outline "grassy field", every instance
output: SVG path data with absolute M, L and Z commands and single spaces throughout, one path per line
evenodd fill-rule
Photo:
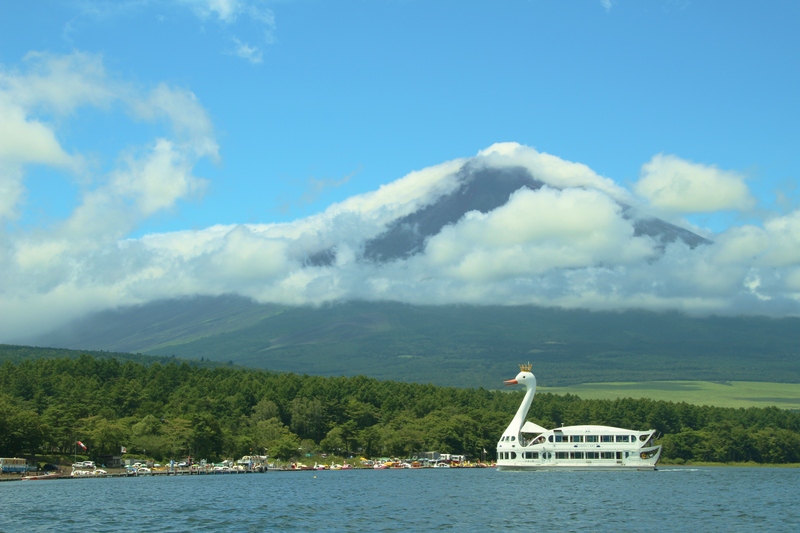
M 787 409 L 800 409 L 800 384 L 737 381 L 725 382 L 691 381 L 655 381 L 643 382 L 588 383 L 566 387 L 537 387 L 538 391 L 559 394 L 573 394 L 585 399 L 613 399 L 627 397 L 690 403 L 700 405 L 710 405 L 722 407 L 759 407 L 774 406 Z

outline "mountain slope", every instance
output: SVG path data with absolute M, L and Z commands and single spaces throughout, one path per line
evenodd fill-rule
M 495 387 L 521 362 L 532 361 L 543 385 L 558 385 L 594 381 L 635 381 L 684 379 L 800 382 L 800 319 L 774 319 L 755 317 L 725 317 L 692 318 L 676 313 L 570 311 L 526 306 L 415 306 L 392 303 L 353 302 L 319 307 L 281 307 L 262 305 L 241 298 L 231 296 L 151 303 L 145 306 L 97 315 L 72 326 L 70 340 L 52 334 L 46 344 L 130 351 L 192 359 L 202 358 L 254 367 L 322 375 L 361 374 L 381 378 L 455 385 Z M 141 335 L 136 335 L 129 326 L 135 322 Z

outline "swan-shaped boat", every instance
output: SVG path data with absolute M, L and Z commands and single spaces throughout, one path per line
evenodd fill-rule
M 524 385 L 527 390 L 519 409 L 497 444 L 497 470 L 529 470 L 552 469 L 587 470 L 620 469 L 655 469 L 661 454 L 661 446 L 653 444 L 657 430 L 638 431 L 607 426 L 591 425 L 568 426 L 549 430 L 525 420 L 536 391 L 536 378 L 531 372 L 532 364 L 520 365 L 520 371 L 514 379 L 505 381 L 506 385 Z

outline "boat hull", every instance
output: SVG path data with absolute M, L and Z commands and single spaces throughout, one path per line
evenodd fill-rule
M 606 471 L 627 470 L 652 471 L 658 468 L 654 465 L 572 465 L 566 464 L 544 465 L 526 465 L 521 464 L 517 465 L 497 465 L 497 471 L 533 471 L 540 470 L 544 471 L 548 470 L 553 471 Z
M 20 479 L 23 481 L 47 480 L 54 479 L 58 479 L 62 476 L 59 474 L 45 474 L 41 475 L 33 475 L 25 476 Z

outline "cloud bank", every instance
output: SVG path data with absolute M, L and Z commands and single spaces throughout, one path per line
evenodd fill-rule
M 714 243 L 691 247 L 678 240 L 667 245 L 637 231 L 630 210 L 644 217 L 655 211 L 679 224 L 681 214 L 722 210 L 750 210 L 755 202 L 739 174 L 661 154 L 643 165 L 640 180 L 629 190 L 584 165 L 514 143 L 498 143 L 474 155 L 412 172 L 374 191 L 354 196 L 313 216 L 289 223 L 229 225 L 128 238 L 134 228 L 147 218 L 178 208 L 183 200 L 203 194 L 207 182 L 193 174 L 199 160 L 219 158 L 213 124 L 199 101 L 189 90 L 162 84 L 146 89 L 108 75 L 99 56 L 75 53 L 65 56 L 29 54 L 21 70 L 0 69 L 0 222 L 0 342 L 9 342 L 52 329 L 86 313 L 165 298 L 236 293 L 264 302 L 311 305 L 350 299 L 389 300 L 418 304 L 527 304 L 608 310 L 628 309 L 675 310 L 699 314 L 757 313 L 777 316 L 798 314 L 800 293 L 800 211 L 770 217 L 760 225 L 741 225 L 709 237 Z M 392 223 L 460 190 L 466 168 L 523 168 L 543 186 L 516 190 L 504 205 L 487 212 L 472 211 L 427 239 L 420 253 L 383 263 L 364 259 L 364 244 L 386 232 Z M 151 124 L 160 134 L 120 152 L 109 169 L 99 172 L 90 155 L 67 146 L 61 140 L 72 118 L 87 110 L 97 110 L 130 122 Z M 27 181 L 35 168 L 45 168 L 81 186 L 77 204 L 70 214 L 52 224 L 33 226 L 16 223 L 27 209 Z M 322 265 L 309 260 L 319 254 L 330 254 L 331 261 Z
M 714 212 L 725 210 L 747 210 L 755 207 L 755 201 L 746 185 L 744 177 L 734 172 L 720 170 L 715 167 L 689 162 L 672 155 L 659 154 L 653 157 L 650 162 L 643 165 L 641 179 L 636 183 L 635 191 L 657 208 L 681 214 Z

